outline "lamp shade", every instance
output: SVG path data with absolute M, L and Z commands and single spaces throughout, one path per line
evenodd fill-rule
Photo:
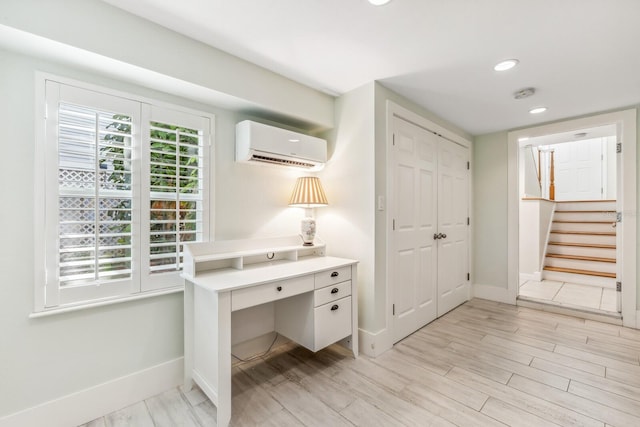
M 319 178 L 315 177 L 299 177 L 296 181 L 291 197 L 289 201 L 289 206 L 296 207 L 310 208 L 318 206 L 325 206 L 329 204 L 321 184 Z

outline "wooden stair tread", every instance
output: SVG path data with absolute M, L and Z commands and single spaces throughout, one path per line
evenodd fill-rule
M 557 200 L 554 202 L 559 203 L 584 203 L 603 202 L 616 202 L 615 198 L 614 200 L 565 200 L 561 201 Z
M 558 254 L 550 253 L 545 254 L 547 257 L 556 258 L 566 259 L 579 260 L 599 262 L 616 263 L 616 258 L 594 257 L 588 256 L 572 255 Z
M 613 210 L 556 210 L 555 213 L 614 213 L 617 211 Z
M 550 241 L 549 240 L 548 245 L 568 246 L 581 247 L 597 248 L 608 249 L 616 249 L 616 245 L 599 244 L 583 243 L 558 242 Z
M 586 231 L 588 232 L 582 231 L 571 231 L 555 230 L 551 230 L 550 233 L 561 234 L 565 234 L 586 235 L 597 235 L 610 236 L 614 236 L 617 234 L 614 232 L 598 232 Z
M 614 220 L 608 221 L 593 221 L 585 220 L 581 221 L 571 220 L 553 220 L 553 223 L 573 223 L 582 224 L 580 223 L 587 224 L 611 224 L 615 222 Z
M 616 273 L 601 272 L 586 270 L 575 269 L 559 267 L 553 267 L 545 266 L 543 270 L 558 272 L 587 275 L 592 276 L 605 277 L 612 278 L 616 278 Z

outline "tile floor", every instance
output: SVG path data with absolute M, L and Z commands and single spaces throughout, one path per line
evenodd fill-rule
M 545 301 L 559 305 L 598 310 L 608 312 L 616 312 L 616 291 L 613 289 L 589 285 L 576 284 L 572 283 L 547 280 L 540 281 L 526 281 L 520 287 L 520 296 L 532 298 Z

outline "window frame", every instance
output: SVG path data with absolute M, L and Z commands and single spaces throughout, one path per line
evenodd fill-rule
M 148 159 L 149 137 L 148 133 L 151 121 L 167 122 L 157 118 L 185 117 L 191 126 L 198 121 L 202 126 L 202 175 L 203 182 L 201 235 L 203 241 L 213 241 L 215 186 L 213 182 L 215 159 L 214 153 L 215 125 L 215 115 L 183 106 L 46 73 L 36 71 L 35 96 L 34 198 L 34 316 L 79 309 L 182 291 L 185 287 L 178 271 L 150 274 L 148 264 L 149 260 L 150 212 L 149 176 Z M 52 278 L 46 276 L 58 271 L 59 256 L 58 243 L 57 228 L 47 227 L 47 223 L 60 224 L 57 216 L 59 191 L 47 191 L 47 180 L 51 175 L 51 168 L 58 170 L 57 132 L 54 138 L 55 144 L 51 144 L 51 135 L 47 134 L 52 125 L 46 122 L 55 114 L 57 123 L 58 106 L 51 98 L 58 100 L 58 96 L 47 96 L 47 81 L 76 90 L 94 92 L 96 97 L 116 98 L 136 106 L 137 123 L 132 128 L 132 182 L 133 220 L 137 226 L 135 252 L 132 256 L 132 267 L 134 271 L 130 286 L 124 285 L 116 292 L 106 292 L 99 286 L 80 287 L 72 292 L 78 294 L 72 298 L 60 297 L 64 289 L 60 287 L 56 276 Z M 178 125 L 188 127 L 187 123 L 174 123 Z

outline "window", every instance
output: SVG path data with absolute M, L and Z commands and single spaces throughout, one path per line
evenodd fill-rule
M 44 265 L 44 290 L 41 300 L 36 299 L 36 311 L 63 306 L 92 303 L 106 299 L 122 298 L 181 287 L 182 252 L 184 242 L 206 241 L 209 235 L 209 145 L 213 116 L 136 100 L 123 96 L 48 80 L 45 84 L 46 109 L 45 132 L 38 149 L 43 155 L 44 170 L 38 172 L 37 182 L 42 188 L 36 193 L 43 195 L 42 217 L 35 219 L 44 223 L 43 261 Z

